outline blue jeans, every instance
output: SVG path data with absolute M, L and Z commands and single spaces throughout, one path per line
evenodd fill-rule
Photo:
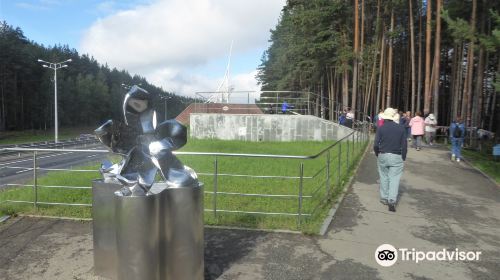
M 457 159 L 461 158 L 461 150 L 464 138 L 456 138 L 452 137 L 451 140 L 451 146 L 452 144 L 451 153 L 455 155 Z
M 379 153 L 377 162 L 380 179 L 380 195 L 381 199 L 386 199 L 390 203 L 395 203 L 397 200 L 399 188 L 399 184 L 403 171 L 404 166 L 404 162 L 401 155 L 388 153 L 380 154 Z
M 415 141 L 413 142 L 412 146 L 415 148 L 421 148 L 422 146 L 421 141 L 422 143 L 422 135 L 412 135 Z

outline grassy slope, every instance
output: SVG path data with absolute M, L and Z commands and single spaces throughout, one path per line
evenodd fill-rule
M 500 185 L 500 160 L 495 161 L 491 154 L 486 154 L 470 150 L 461 150 L 467 160 L 473 164 L 474 166 L 490 176 Z
M 304 163 L 304 176 L 315 178 L 303 180 L 303 194 L 314 196 L 310 198 L 303 198 L 303 213 L 311 213 L 322 199 L 326 198 L 326 170 L 321 170 L 326 164 L 326 154 L 316 159 L 310 160 L 218 157 L 218 192 L 227 192 L 299 195 L 299 179 L 232 177 L 223 174 L 256 175 L 266 175 L 299 177 L 300 163 Z M 244 143 L 236 141 L 223 141 L 191 140 L 181 151 L 206 151 L 233 153 L 285 154 L 296 155 L 314 155 L 332 143 L 328 142 L 294 142 L 284 143 L 270 142 Z M 276 198 L 254 197 L 217 194 L 217 209 L 241 211 L 298 213 L 298 198 Z M 272 216 L 225 213 L 219 213 L 215 217 L 212 211 L 206 211 L 205 216 L 206 223 L 264 228 L 274 228 L 297 229 L 297 218 Z M 214 181 L 213 173 L 215 156 L 190 156 L 184 155 L 180 157 L 183 162 L 196 170 L 205 187 L 205 209 L 212 209 Z M 31 214 L 79 217 L 91 217 L 90 207 L 40 206 L 38 211 L 28 204 L 22 206 L 10 204 L 0 207 L 0 211 L 12 213 L 16 211 Z M 60 172 L 52 172 L 38 180 L 38 185 L 90 186 L 92 179 L 101 177 L 98 172 L 84 173 Z M 39 201 L 85 203 L 91 203 L 91 190 L 66 190 L 39 188 L 38 195 Z M 316 232 L 330 206 L 326 203 L 315 215 L 302 221 L 301 229 L 306 232 Z M 331 200 L 342 190 L 337 184 L 338 156 L 338 148 L 331 151 L 331 196 L 327 198 Z M 0 199 L 32 200 L 34 196 L 30 187 L 22 189 L 14 189 L 0 193 Z M 341 186 L 347 177 L 347 169 L 346 158 L 347 144 L 343 142 L 341 164 Z M 96 170 L 98 165 L 78 168 L 83 169 Z M 362 148 L 358 145 L 357 150 L 359 156 Z

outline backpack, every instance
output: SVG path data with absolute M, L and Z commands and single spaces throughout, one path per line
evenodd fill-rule
M 342 114 L 339 119 L 339 124 L 344 124 L 346 119 L 346 116 Z
M 453 135 L 451 135 L 455 138 L 462 138 L 462 130 L 458 124 L 455 124 L 455 128 L 453 132 Z

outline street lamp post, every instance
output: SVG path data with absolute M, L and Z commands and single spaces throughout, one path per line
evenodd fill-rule
M 167 118 L 167 100 L 172 98 L 172 96 L 162 96 L 160 97 L 163 101 L 164 99 L 164 119 L 166 122 Z
M 55 143 L 58 143 L 58 116 L 57 95 L 57 70 L 61 68 L 65 68 L 69 66 L 64 63 L 70 62 L 73 60 L 71 59 L 70 59 L 60 62 L 55 63 L 49 62 L 39 59 L 38 58 L 38 62 L 43 63 L 42 66 L 54 70 L 54 111 L 55 133 Z

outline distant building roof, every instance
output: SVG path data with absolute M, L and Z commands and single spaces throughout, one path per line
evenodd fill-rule
M 254 104 L 236 104 L 214 103 L 192 103 L 182 112 L 176 117 L 176 120 L 185 125 L 189 125 L 191 113 L 202 113 L 237 114 L 264 114 L 258 106 Z

